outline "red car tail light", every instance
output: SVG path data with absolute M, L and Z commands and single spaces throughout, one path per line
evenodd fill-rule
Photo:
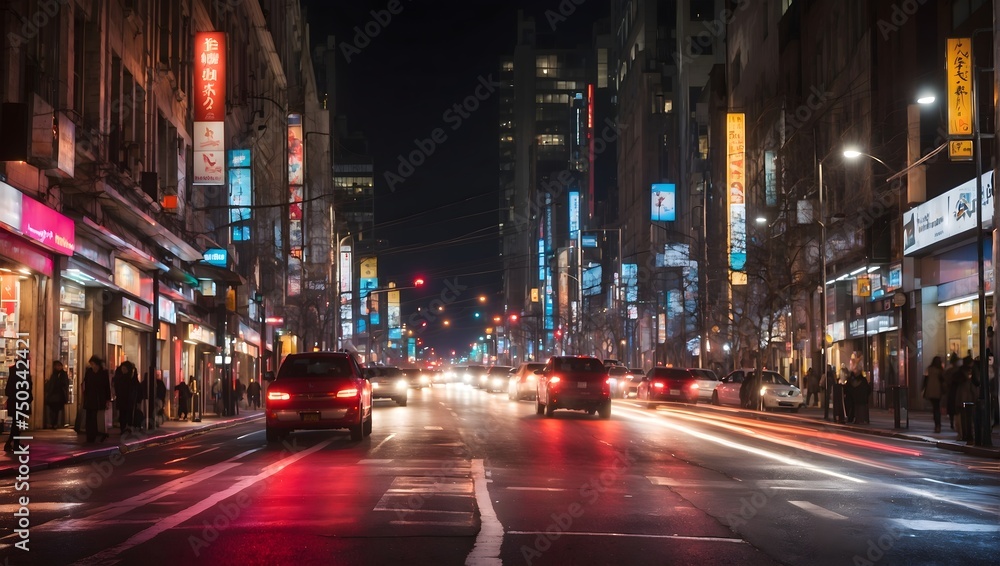
M 688 387 L 693 390 L 697 390 L 699 389 L 699 385 L 697 383 L 693 383 Z
M 657 381 L 652 384 L 654 388 L 662 389 L 665 386 L 663 382 L 661 382 Z
M 351 388 L 347 389 L 343 389 L 337 392 L 337 398 L 347 398 L 354 397 L 358 396 L 359 392 L 358 388 Z
M 289 400 L 291 396 L 287 393 L 278 391 L 269 391 L 267 399 L 272 400 Z

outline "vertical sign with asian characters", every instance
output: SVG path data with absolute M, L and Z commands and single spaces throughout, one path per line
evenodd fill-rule
M 727 119 L 727 203 L 729 214 L 729 243 L 730 257 L 729 261 L 730 269 L 737 271 L 743 270 L 746 260 L 746 224 L 745 161 L 745 115 L 741 113 L 728 113 Z
M 225 101 L 226 97 L 225 33 L 216 31 L 197 33 L 195 37 L 193 106 L 194 116 L 193 144 L 194 156 L 194 174 L 192 185 L 224 185 L 226 181 L 225 174 L 224 145 L 224 121 L 226 113 Z
M 765 202 L 766 206 L 771 207 L 777 206 L 776 169 L 776 153 L 772 150 L 766 150 L 764 158 L 765 194 Z
M 301 288 L 303 253 L 303 236 L 302 232 L 303 212 L 304 158 L 304 143 L 302 127 L 302 118 L 300 114 L 288 114 L 288 132 L 287 136 L 288 150 L 289 218 L 288 296 L 294 296 L 300 294 Z
M 569 193 L 569 238 L 574 241 L 578 238 L 580 226 L 580 193 L 575 191 Z
M 972 44 L 970 38 L 948 38 L 946 60 L 948 111 L 948 135 L 953 138 L 949 142 L 949 158 L 954 161 L 971 161 L 973 157 L 973 142 L 971 138 L 973 134 L 974 109 L 973 90 L 974 71 L 972 57 Z

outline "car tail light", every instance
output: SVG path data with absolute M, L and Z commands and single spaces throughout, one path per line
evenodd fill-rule
M 356 388 L 350 388 L 348 389 L 343 389 L 337 392 L 337 398 L 345 398 L 356 397 L 360 391 Z
M 562 379 L 558 376 L 552 376 L 549 380 L 548 382 L 550 386 L 554 386 L 558 385 L 561 380 Z
M 690 385 L 690 389 L 694 390 L 698 390 L 699 389 L 699 385 L 697 383 L 693 383 Z
M 664 383 L 662 382 L 655 382 L 652 384 L 654 388 L 658 388 L 660 389 L 664 388 Z
M 268 400 L 289 400 L 291 396 L 287 393 L 278 391 L 268 391 Z

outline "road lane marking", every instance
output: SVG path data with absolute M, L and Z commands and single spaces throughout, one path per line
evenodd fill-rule
M 265 432 L 262 428 L 261 430 L 257 430 L 243 435 L 236 438 L 238 439 L 235 440 L 241 440 L 250 436 L 251 436 Z
M 393 459 L 372 459 L 361 459 L 358 463 L 362 465 L 381 465 L 390 463 L 394 461 Z
M 715 542 L 724 542 L 746 544 L 745 540 L 739 538 L 721 537 L 680 535 L 669 535 L 626 533 L 598 532 L 582 532 L 560 531 L 558 536 L 580 536 L 603 537 L 647 538 L 650 539 L 666 539 L 696 541 Z M 512 535 L 524 535 L 535 536 L 539 535 L 552 536 L 551 531 L 510 531 L 505 534 Z
M 541 491 L 552 492 L 573 491 L 572 489 L 566 488 L 558 488 L 536 487 L 524 487 L 510 486 L 505 489 L 511 490 L 522 491 Z
M 848 517 L 824 508 L 807 501 L 794 501 L 790 500 L 789 503 L 796 506 L 813 515 L 822 518 L 837 520 L 847 520 Z
M 911 530 L 924 531 L 942 531 L 965 532 L 996 532 L 1000 531 L 1000 525 L 992 524 L 983 524 L 961 523 L 942 521 L 895 519 L 893 521 L 902 528 Z
M 397 433 L 392 433 L 389 435 L 373 448 L 370 453 L 373 454 L 382 448 L 382 446 L 395 437 Z M 367 461 L 373 461 L 377 462 L 380 460 L 374 459 L 370 459 Z M 390 459 L 384 461 L 392 461 Z
M 473 459 L 471 467 L 471 471 L 475 487 L 476 501 L 479 508 L 481 525 L 473 548 L 465 560 L 465 566 L 502 566 L 502 562 L 499 557 L 504 535 L 503 527 L 498 519 L 488 492 L 484 463 L 482 459 Z
M 334 440 L 331 439 L 299 452 L 295 453 L 265 468 L 258 474 L 236 483 L 226 489 L 198 502 L 184 510 L 164 518 L 152 526 L 134 535 L 122 543 L 74 563 L 75 566 L 112 566 L 120 562 L 118 557 L 123 553 L 154 538 L 164 532 L 170 530 L 258 482 L 266 479 L 298 461 L 330 445 Z
M 133 476 L 161 476 L 176 475 L 185 473 L 185 470 L 181 469 L 167 469 L 145 468 L 126 475 Z
M 444 430 L 444 428 L 440 426 L 423 426 L 424 430 L 437 431 Z

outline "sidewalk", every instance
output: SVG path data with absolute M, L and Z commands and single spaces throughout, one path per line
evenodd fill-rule
M 214 429 L 223 428 L 263 418 L 263 410 L 249 410 L 240 408 L 239 415 L 227 417 L 210 414 L 203 416 L 201 422 L 181 421 L 168 421 L 153 430 L 135 432 L 122 436 L 117 427 L 108 430 L 109 437 L 106 441 L 88 444 L 84 434 L 77 434 L 72 427 L 54 430 L 48 429 L 26 431 L 23 435 L 32 437 L 32 441 L 24 441 L 28 446 L 28 465 L 31 472 L 52 468 L 68 466 L 94 459 L 127 453 L 137 450 L 170 442 Z M 21 463 L 17 454 L 3 453 L 0 457 L 0 477 L 16 476 Z M 3 438 L 7 439 L 9 432 L 5 431 Z
M 895 428 L 893 410 L 870 408 L 870 424 L 841 424 L 830 422 L 824 422 L 827 426 L 842 430 L 867 434 L 928 442 L 933 444 L 939 448 L 961 452 L 982 457 L 1000 459 L 1000 426 L 992 428 L 992 447 L 976 446 L 958 439 L 958 432 L 950 429 L 948 415 L 942 415 L 942 430 L 939 434 L 934 432 L 933 414 L 929 411 L 910 411 L 908 427 L 905 416 L 901 420 L 901 428 Z M 788 421 L 799 421 L 803 419 L 824 421 L 823 407 L 805 407 L 796 414 L 771 412 L 766 413 L 766 418 L 773 418 Z

